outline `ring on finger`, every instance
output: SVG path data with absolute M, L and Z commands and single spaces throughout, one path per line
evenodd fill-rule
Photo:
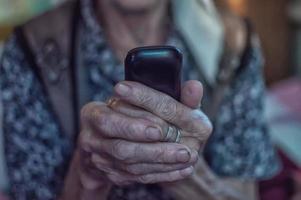
M 173 134 L 173 130 L 174 130 L 173 126 L 170 126 L 169 124 L 168 128 L 165 139 L 164 140 L 169 142 L 171 139 Z
M 180 142 L 182 135 L 181 130 L 178 128 L 176 128 L 177 132 L 177 134 L 176 138 L 175 143 L 180 143 Z
M 107 101 L 107 106 L 111 108 L 112 108 L 118 103 L 119 99 L 117 98 L 113 98 L 115 97 L 111 98 Z
M 175 126 L 171 125 L 169 125 L 167 131 L 166 136 L 164 140 L 164 141 L 171 142 L 179 143 L 181 139 L 182 134 L 180 129 Z

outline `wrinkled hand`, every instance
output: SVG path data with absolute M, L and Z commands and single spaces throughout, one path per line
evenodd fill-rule
M 114 184 L 119 185 L 125 185 L 135 182 L 146 184 L 150 183 L 171 182 L 181 180 L 192 174 L 198 158 L 198 153 L 204 146 L 212 130 L 211 124 L 207 117 L 198 109 L 202 96 L 202 87 L 200 83 L 196 81 L 189 81 L 184 86 L 182 90 L 181 103 L 166 95 L 136 82 L 120 82 L 115 88 L 116 98 L 119 99 L 109 106 L 104 103 L 98 103 L 94 102 L 87 105 L 83 108 L 81 113 L 82 129 L 80 136 L 79 147 L 81 154 L 82 165 L 85 172 L 81 178 L 83 186 L 89 188 L 98 187 L 100 184 L 99 180 L 105 179 Z M 170 123 L 181 129 L 182 135 L 180 143 L 164 142 Z

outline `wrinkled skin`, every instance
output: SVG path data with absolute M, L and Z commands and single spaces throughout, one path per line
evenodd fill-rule
M 125 185 L 133 183 L 140 183 L 147 184 L 151 183 L 174 182 L 187 178 L 193 173 L 195 165 L 198 159 L 198 152 L 201 151 L 212 130 L 212 125 L 204 113 L 197 109 L 200 104 L 203 91 L 201 83 L 197 81 L 188 81 L 182 89 L 181 103 L 164 94 L 136 82 L 124 82 L 120 83 L 115 86 L 115 97 L 117 100 L 109 106 L 105 103 L 99 102 L 93 102 L 88 104 L 82 109 L 81 114 L 82 130 L 79 139 L 79 146 L 81 165 L 81 183 L 84 188 L 94 189 L 108 182 L 115 185 Z M 182 137 L 180 143 L 164 142 L 169 124 L 173 124 L 182 130 Z

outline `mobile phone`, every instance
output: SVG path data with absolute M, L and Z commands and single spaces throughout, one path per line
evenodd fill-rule
M 164 93 L 170 96 L 179 101 L 180 100 L 181 86 L 181 79 L 182 61 L 183 57 L 181 52 L 177 48 L 170 46 L 149 46 L 147 47 L 140 47 L 130 50 L 127 55 L 125 59 L 125 80 L 130 81 L 134 81 L 139 82 L 154 89 Z

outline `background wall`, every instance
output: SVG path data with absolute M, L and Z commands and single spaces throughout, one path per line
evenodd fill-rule
M 0 24 L 1 26 L 15 24 L 25 20 L 31 17 L 36 14 L 40 13 L 48 9 L 59 2 L 61 1 L 59 0 L 8 0 L 0 0 Z
M 11 31 L 12 27 L 21 23 L 32 17 L 49 9 L 50 9 L 56 5 L 60 2 L 62 2 L 62 0 L 0 0 L 0 41 L 6 38 L 6 37 Z
M 266 61 L 265 70 L 265 74 L 268 85 L 288 77 L 294 70 L 294 66 L 291 61 L 292 43 L 294 42 L 292 39 L 292 31 L 288 14 L 288 7 L 291 1 L 287 0 L 225 0 L 235 12 L 241 15 L 249 17 L 253 22 L 262 42 L 263 52 L 265 56 Z
M 263 50 L 266 57 L 266 64 L 265 73 L 268 83 L 272 83 L 279 80 L 283 79 L 289 76 L 293 69 L 292 63 L 290 62 L 291 44 L 291 38 L 292 32 L 291 32 L 289 20 L 287 11 L 289 0 L 248 0 L 248 14 L 254 22 L 262 41 Z
M 293 33 L 292 53 L 292 57 L 293 65 L 298 73 L 300 78 L 301 76 L 301 0 L 295 0 L 290 3 L 288 11 L 289 11 L 289 15 L 291 22 Z

